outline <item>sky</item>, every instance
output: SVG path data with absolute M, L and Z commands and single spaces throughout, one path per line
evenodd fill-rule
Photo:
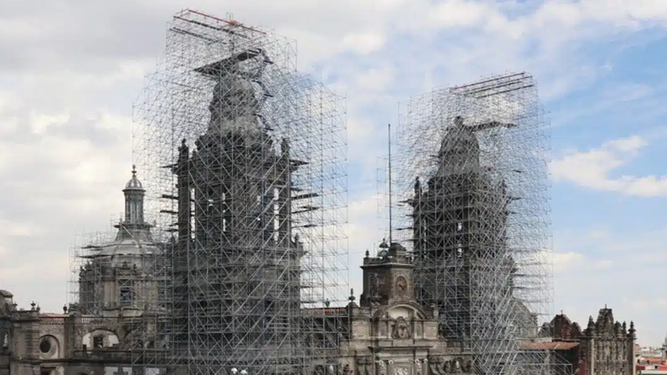
M 244 24 L 265 26 L 298 41 L 298 67 L 347 97 L 349 177 L 348 230 L 352 280 L 359 278 L 357 267 L 364 251 L 382 241 L 384 223 L 378 217 L 376 165 L 383 155 L 387 123 L 398 121 L 397 102 L 438 87 L 462 84 L 493 74 L 526 70 L 536 78 L 542 102 L 552 126 L 550 172 L 554 275 L 554 312 L 562 312 L 583 325 L 605 305 L 612 308 L 617 321 L 635 321 L 640 345 L 660 345 L 666 334 L 667 295 L 661 289 L 667 264 L 667 225 L 663 214 L 667 209 L 667 165 L 660 156 L 666 154 L 667 76 L 661 74 L 667 61 L 667 0 L 430 1 L 426 0 L 271 0 L 217 1 L 117 0 L 113 2 L 5 0 L 0 3 L 0 289 L 10 290 L 21 308 L 37 301 L 43 310 L 60 311 L 68 297 L 69 255 L 80 234 L 107 230 L 123 210 L 121 189 L 130 176 L 132 161 L 132 106 L 164 49 L 166 24 L 174 13 L 186 7 L 225 17 L 229 13 Z

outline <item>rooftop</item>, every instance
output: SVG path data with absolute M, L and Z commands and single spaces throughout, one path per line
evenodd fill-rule
M 580 345 L 578 342 L 532 342 L 524 345 L 521 349 L 528 350 L 569 350 Z
M 141 183 L 137 178 L 136 173 L 136 167 L 137 166 L 133 165 L 132 174 L 132 178 L 126 183 L 124 191 L 125 190 L 144 190 Z

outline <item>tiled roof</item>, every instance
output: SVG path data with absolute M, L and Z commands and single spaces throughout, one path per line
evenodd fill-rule
M 522 349 L 527 350 L 569 350 L 580 345 L 578 342 L 532 342 L 526 344 L 522 346 Z

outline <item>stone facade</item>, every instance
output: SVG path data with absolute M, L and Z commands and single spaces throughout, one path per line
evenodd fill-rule
M 351 324 L 349 335 L 349 342 L 343 345 L 340 362 L 343 374 L 378 375 L 429 375 L 454 373 L 463 374 L 472 373 L 472 359 L 457 346 L 450 346 L 439 333 L 438 309 L 433 306 L 427 307 L 419 305 L 415 300 L 414 287 L 413 262 L 400 244 L 394 243 L 389 246 L 385 244 L 377 257 L 371 257 L 367 254 L 362 265 L 363 273 L 363 292 L 358 305 L 352 301 L 347 310 Z
M 411 259 L 400 245 L 393 243 L 390 248 L 382 251 L 375 257 L 365 256 L 363 267 L 364 289 L 357 304 L 352 294 L 348 307 L 329 309 L 330 313 L 345 314 L 349 322 L 338 357 L 333 362 L 313 364 L 313 375 L 420 375 L 473 374 L 472 359 L 455 341 L 449 341 L 441 336 L 437 308 L 421 306 L 414 301 Z M 44 314 L 34 303 L 29 310 L 17 309 L 11 293 L 0 289 L 0 375 L 158 375 L 170 372 L 167 368 L 142 368 L 134 366 L 130 348 L 136 344 L 132 332 L 136 327 L 136 312 L 124 316 L 121 309 L 116 316 L 83 315 L 78 311 L 66 311 L 61 314 Z M 529 352 L 542 352 L 547 361 L 565 364 L 562 374 L 591 375 L 634 375 L 635 337 L 634 324 L 627 326 L 614 320 L 612 310 L 606 307 L 600 310 L 597 320 L 590 319 L 587 328 L 583 330 L 563 314 L 556 315 L 551 322 L 543 325 L 540 333 L 551 340 L 528 343 L 524 349 Z
M 437 308 L 420 306 L 414 299 L 414 279 L 412 262 L 401 245 L 394 244 L 380 251 L 378 257 L 365 256 L 363 267 L 364 289 L 358 305 L 352 296 L 347 308 L 329 309 L 335 313 L 347 314 L 350 322 L 339 356 L 332 364 L 313 364 L 313 374 L 333 375 L 332 371 L 340 375 L 415 375 L 472 374 L 472 359 L 458 346 L 447 342 L 440 333 Z M 111 314 L 108 306 L 103 315 L 82 314 L 77 310 L 65 311 L 61 314 L 43 314 L 34 303 L 30 310 L 17 310 L 10 292 L 0 291 L 3 298 L 0 308 L 0 337 L 5 337 L 7 344 L 0 350 L 0 375 L 158 375 L 169 371 L 165 368 L 134 368 L 130 348 L 137 344 L 133 336 L 138 316 L 135 310 L 129 308 L 125 316 L 122 308 Z
M 0 291 L 4 299 L 0 303 L 0 333 L 7 341 L 0 351 L 0 375 L 132 375 L 132 359 L 129 351 L 122 348 L 122 341 L 127 335 L 128 324 L 121 319 L 112 319 L 93 316 L 83 316 L 77 312 L 58 314 L 43 314 L 34 303 L 29 310 L 17 309 L 10 292 Z M 157 375 L 161 369 L 147 369 L 147 372 Z
M 147 358 L 133 358 L 132 348 L 163 349 L 167 339 L 160 336 L 157 316 L 166 316 L 158 307 L 156 280 L 141 273 L 144 263 L 158 247 L 151 239 L 150 228 L 143 220 L 143 189 L 134 172 L 124 191 L 126 199 L 126 218 L 119 225 L 117 238 L 104 246 L 96 246 L 95 255 L 89 258 L 80 275 L 80 304 L 63 307 L 63 314 L 44 314 L 34 302 L 28 310 L 16 308 L 11 292 L 0 290 L 0 375 L 157 375 L 176 372 L 167 368 L 132 366 Z M 313 375 L 423 375 L 474 374 L 472 356 L 458 340 L 446 338 L 437 306 L 422 306 L 415 297 L 415 261 L 399 243 L 383 243 L 377 256 L 373 257 L 367 252 L 363 262 L 363 289 L 357 304 L 353 292 L 347 307 L 314 310 L 325 322 L 331 313 L 348 322 L 335 340 L 340 350 L 329 361 L 310 364 Z M 612 311 L 606 307 L 600 310 L 597 321 L 590 320 L 585 331 L 562 314 L 543 326 L 540 333 L 553 339 L 549 342 L 530 342 L 524 348 L 528 353 L 541 352 L 541 358 L 568 364 L 571 371 L 562 374 L 595 375 L 634 375 L 634 327 L 614 321 Z M 144 351 L 134 351 L 138 357 Z
M 138 372 L 132 369 L 133 360 L 131 348 L 158 346 L 155 323 L 158 319 L 144 319 L 157 312 L 157 283 L 154 276 L 144 274 L 141 270 L 156 249 L 150 234 L 150 226 L 143 220 L 143 203 L 144 191 L 133 169 L 132 178 L 124 187 L 126 218 L 116 226 L 118 233 L 115 239 L 104 245 L 94 247 L 80 271 L 79 290 L 79 303 L 63 308 L 63 314 L 43 314 L 34 302 L 28 310 L 18 308 L 10 292 L 0 290 L 0 375 L 129 375 Z M 158 368 L 148 368 L 140 371 L 155 374 L 165 371 Z
M 579 375 L 635 375 L 635 346 L 636 332 L 632 321 L 629 326 L 614 320 L 612 309 L 605 307 L 599 311 L 596 321 L 591 316 L 586 329 L 582 330 L 579 325 L 563 314 L 556 315 L 552 321 L 543 325 L 541 331 L 541 336 L 550 337 L 551 342 L 538 342 L 527 345 L 530 350 L 552 350 L 557 352 L 559 360 L 570 364 L 572 368 L 572 373 Z

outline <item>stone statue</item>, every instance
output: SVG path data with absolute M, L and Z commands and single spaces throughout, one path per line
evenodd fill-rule
M 363 375 L 372 375 L 372 366 L 369 364 L 365 364 L 363 368 Z
M 430 374 L 439 374 L 438 363 L 439 359 L 438 358 L 434 358 L 433 360 L 429 362 L 429 370 Z
M 372 368 L 371 363 L 367 362 L 366 361 L 363 365 L 362 374 L 365 375 L 372 375 Z
M 393 337 L 399 339 L 406 339 L 410 338 L 411 335 L 410 328 L 409 324 L 404 317 L 399 317 L 396 321 L 394 328 Z

